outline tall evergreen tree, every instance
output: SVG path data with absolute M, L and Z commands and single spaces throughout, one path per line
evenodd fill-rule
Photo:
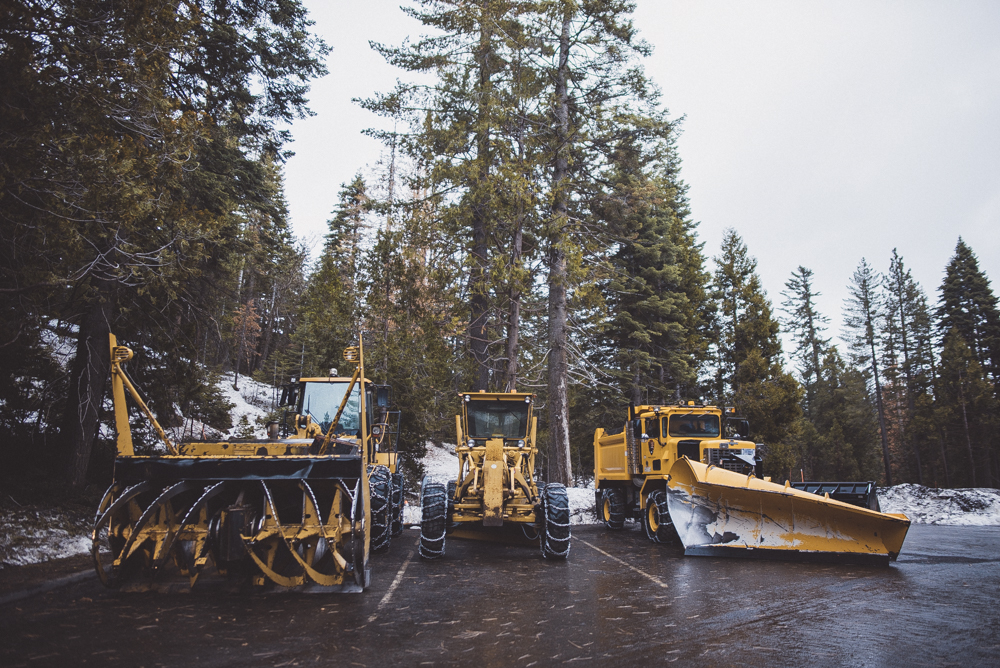
M 865 369 L 869 374 L 869 379 L 873 384 L 884 462 L 885 481 L 887 485 L 892 485 L 892 471 L 885 420 L 878 350 L 879 342 L 879 326 L 882 321 L 884 308 L 884 297 L 880 290 L 882 282 L 877 273 L 863 258 L 849 283 L 849 296 L 845 303 L 845 326 L 847 330 L 846 341 L 850 347 L 852 362 L 860 369 Z
M 886 297 L 885 322 L 883 329 L 883 367 L 889 390 L 892 391 L 896 431 L 902 444 L 903 461 L 895 462 L 906 472 L 907 478 L 923 484 L 923 465 L 921 459 L 921 438 L 909 427 L 914 416 L 919 395 L 928 391 L 932 378 L 931 325 L 924 293 L 894 248 L 888 274 L 884 276 Z M 905 465 L 912 458 L 912 466 Z
M 787 317 L 783 323 L 795 342 L 794 358 L 798 361 L 800 377 L 805 391 L 805 415 L 810 418 L 814 418 L 815 386 L 819 379 L 820 368 L 829 346 L 829 339 L 822 336 L 829 319 L 816 310 L 815 301 L 821 294 L 813 291 L 812 282 L 813 271 L 800 265 L 785 284 L 786 290 L 781 293 L 785 299 L 781 306 Z
M 878 424 L 864 374 L 844 363 L 834 346 L 826 350 L 813 387 L 813 404 L 806 436 L 804 440 L 806 466 L 813 480 L 851 480 L 880 479 L 882 472 Z
M 188 359 L 197 359 L 201 331 L 210 329 L 218 312 L 213 298 L 228 281 L 228 255 L 240 251 L 241 217 L 248 211 L 266 214 L 273 210 L 267 158 L 280 159 L 280 147 L 287 137 L 278 125 L 304 113 L 308 80 L 324 72 L 319 59 L 326 47 L 310 35 L 304 8 L 293 2 L 278 9 L 257 3 L 192 3 L 179 13 L 175 5 L 137 1 L 119 3 L 15 2 L 0 30 L 0 79 L 9 103 L 0 112 L 0 192 L 6 287 L 13 284 L 18 298 L 3 307 L 32 324 L 63 318 L 76 328 L 77 352 L 72 367 L 62 432 L 67 478 L 74 487 L 84 482 L 108 373 L 107 334 L 113 326 L 128 341 L 186 350 Z
M 518 307 L 517 292 L 522 276 L 512 276 L 521 265 L 520 250 L 506 263 L 508 248 L 522 246 L 525 209 L 532 204 L 533 153 L 527 101 L 539 96 L 538 87 L 532 83 L 531 70 L 523 66 L 526 39 L 520 16 L 532 5 L 518 0 L 485 0 L 458 4 L 441 0 L 422 0 L 405 12 L 436 33 L 399 47 L 373 44 L 374 48 L 392 64 L 408 71 L 435 74 L 433 85 L 401 83 L 391 93 L 362 101 L 364 107 L 384 115 L 403 118 L 412 127 L 399 146 L 422 162 L 426 169 L 423 187 L 450 206 L 440 208 L 444 223 L 461 241 L 468 272 L 466 295 L 468 307 L 468 346 L 472 374 L 466 385 L 477 390 L 490 389 L 497 352 L 490 350 L 501 320 L 517 323 L 516 315 L 500 318 L 495 316 L 497 269 L 506 269 L 499 282 L 513 284 L 514 299 L 502 298 L 511 313 Z M 396 143 L 397 134 L 373 132 L 389 143 Z M 515 346 L 502 357 L 515 357 Z M 508 335 L 516 337 L 518 329 L 514 325 Z
M 937 313 L 937 328 L 942 340 L 953 330 L 958 333 L 970 348 L 986 376 L 997 393 L 997 385 L 1000 380 L 1000 313 L 997 306 L 997 299 L 990 286 L 990 281 L 978 266 L 978 260 L 969 246 L 959 237 L 954 255 L 947 265 L 945 278 L 939 290 L 941 295 Z
M 997 402 L 973 349 L 967 345 L 957 329 L 952 329 L 945 338 L 935 390 L 935 407 L 934 416 L 943 431 L 943 442 L 949 458 L 957 465 L 951 467 L 951 484 L 974 486 L 997 486 L 1000 481 L 997 468 L 998 438 Z
M 801 413 L 799 404 L 802 391 L 796 380 L 782 368 L 778 321 L 772 316 L 770 303 L 763 291 L 756 273 L 756 262 L 737 233 L 730 229 L 725 233 L 720 254 L 715 259 L 716 267 L 714 285 L 719 305 L 718 367 L 716 371 L 716 395 L 722 402 L 734 404 L 750 421 L 752 437 L 765 442 L 769 449 L 768 470 L 783 471 L 795 464 L 801 457 L 795 437 Z

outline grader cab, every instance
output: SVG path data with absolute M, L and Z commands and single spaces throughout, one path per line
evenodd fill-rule
M 351 378 L 329 380 L 328 390 L 340 385 L 341 399 L 327 428 L 302 432 L 280 436 L 270 426 L 268 439 L 172 442 L 156 420 L 123 367 L 134 353 L 111 336 L 112 386 L 118 442 L 113 482 L 99 505 L 92 535 L 92 554 L 99 577 L 106 586 L 132 590 L 169 590 L 198 587 L 213 580 L 238 588 L 249 586 L 286 588 L 309 592 L 360 592 L 370 584 L 369 554 L 380 511 L 387 518 L 389 507 L 374 504 L 380 479 L 384 493 L 390 479 L 388 467 L 379 464 L 371 406 L 378 393 L 364 377 L 363 344 L 345 349 L 344 359 L 356 368 Z M 138 455 L 133 444 L 125 393 L 130 395 L 163 443 L 163 454 Z M 358 424 L 354 432 L 337 431 L 341 419 Z
M 419 553 L 429 559 L 444 556 L 446 534 L 480 537 L 485 533 L 501 536 L 513 529 L 530 541 L 538 539 L 543 557 L 550 559 L 566 559 L 570 545 L 569 504 L 567 492 L 563 484 L 540 484 L 535 482 L 536 434 L 537 419 L 533 414 L 533 395 L 515 392 L 505 393 L 460 393 L 462 414 L 456 416 L 456 452 L 459 462 L 457 478 L 446 485 L 425 480 L 421 490 L 422 518 Z

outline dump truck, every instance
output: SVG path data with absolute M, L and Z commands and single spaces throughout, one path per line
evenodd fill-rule
M 627 519 L 638 519 L 650 541 L 682 543 L 686 555 L 809 560 L 886 564 L 897 558 L 910 523 L 905 515 L 881 513 L 862 504 L 839 501 L 826 492 L 821 495 L 794 488 L 789 481 L 778 485 L 760 474 L 762 445 L 744 439 L 749 425 L 730 410 L 691 401 L 672 405 L 629 406 L 627 422 L 616 434 L 598 428 L 594 433 L 595 465 L 595 502 L 598 519 L 610 529 L 622 529 Z
M 533 414 L 534 395 L 515 392 L 493 393 L 483 391 L 459 393 L 461 412 L 456 418 L 456 454 L 458 458 L 458 477 L 446 484 L 425 479 L 421 487 L 422 516 L 419 555 L 427 560 L 444 556 L 446 535 L 480 538 L 485 534 L 503 538 L 503 534 L 518 532 L 523 540 L 538 541 L 543 558 L 559 560 L 568 558 L 571 537 L 569 501 L 565 486 L 557 483 L 542 484 L 535 481 L 537 419 Z
M 92 533 L 92 555 L 98 576 L 106 586 L 130 591 L 187 589 L 221 582 L 236 588 L 269 588 L 307 592 L 362 592 L 371 582 L 372 481 L 385 480 L 387 466 L 378 464 L 372 409 L 378 402 L 378 389 L 364 378 L 363 341 L 344 350 L 344 360 L 356 368 L 349 379 L 298 382 L 296 425 L 304 428 L 282 437 L 276 424 L 268 425 L 268 439 L 171 442 L 124 367 L 135 353 L 110 336 L 112 390 L 118 449 L 112 483 L 99 504 Z M 141 410 L 163 445 L 159 454 L 136 454 L 126 396 Z M 303 400 L 311 410 L 313 389 L 326 393 L 323 399 L 335 408 L 326 428 L 311 429 L 312 413 L 302 413 Z

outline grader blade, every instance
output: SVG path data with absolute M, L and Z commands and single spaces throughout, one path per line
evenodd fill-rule
M 887 564 L 898 556 L 910 524 L 905 515 L 882 513 L 795 489 L 790 486 L 763 481 L 750 475 L 741 475 L 721 468 L 682 458 L 671 467 L 667 484 L 669 512 L 687 555 L 838 562 L 842 563 Z

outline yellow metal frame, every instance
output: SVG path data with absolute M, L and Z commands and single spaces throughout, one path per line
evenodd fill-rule
M 533 395 L 526 393 L 460 393 L 462 404 L 461 414 L 456 416 L 456 454 L 459 460 L 452 521 L 456 523 L 480 522 L 485 526 L 501 526 L 506 522 L 534 524 L 537 519 L 535 513 L 538 491 L 534 478 L 536 451 L 537 418 L 533 414 Z M 486 439 L 483 445 L 469 446 L 466 437 L 468 433 L 468 408 L 473 402 L 498 401 L 522 401 L 528 404 L 528 426 L 523 447 L 507 444 L 500 438 Z
M 594 436 L 595 456 L 595 488 L 600 488 L 602 481 L 627 482 L 637 478 L 644 479 L 639 494 L 639 508 L 646 510 L 649 495 L 655 490 L 664 489 L 670 468 L 679 460 L 678 445 L 681 440 L 699 440 L 699 462 L 707 463 L 709 449 L 720 449 L 723 444 L 728 448 L 739 449 L 756 449 L 756 443 L 726 438 L 705 438 L 673 437 L 660 428 L 658 437 L 628 442 L 634 439 L 631 432 L 632 425 L 627 421 L 622 432 L 610 435 L 602 428 L 597 429 Z M 723 411 L 717 406 L 669 405 L 641 405 L 635 407 L 633 417 L 641 419 L 644 434 L 648 421 L 665 419 L 672 415 L 680 415 L 694 412 L 719 416 L 721 430 L 724 418 Z M 639 458 L 629 458 L 630 447 L 638 450 Z M 654 465 L 658 460 L 660 469 L 656 470 Z
M 302 513 L 290 523 L 280 522 L 267 482 L 260 482 L 265 500 L 260 522 L 252 534 L 241 536 L 247 553 L 263 574 L 256 577 L 258 585 L 268 580 L 287 588 L 312 583 L 331 590 L 355 591 L 346 581 L 348 559 L 367 564 L 370 544 L 366 534 L 362 554 L 340 554 L 357 527 L 366 532 L 371 523 L 368 475 L 369 463 L 373 460 L 368 432 L 365 391 L 361 392 L 360 454 L 362 459 L 355 490 L 348 492 L 365 505 L 363 519 L 342 508 L 349 497 L 339 485 L 332 495 L 332 505 L 324 515 L 317 506 L 317 498 L 307 481 L 298 481 L 302 494 Z M 126 562 L 138 560 L 153 574 L 169 562 L 193 584 L 211 556 L 205 546 L 210 531 L 205 502 L 228 482 L 198 491 L 200 507 L 175 507 L 177 495 L 193 490 L 201 483 L 179 480 L 157 494 L 151 504 L 140 506 L 139 499 L 148 500 L 155 490 L 148 481 L 128 487 L 115 483 L 106 493 L 99 506 L 92 539 L 95 565 L 103 583 L 113 586 Z M 128 347 L 118 345 L 115 335 L 110 336 L 111 378 L 117 437 L 118 456 L 123 459 L 173 461 L 193 460 L 259 459 L 264 467 L 266 458 L 309 459 L 317 457 L 309 452 L 312 439 L 245 442 L 197 442 L 173 444 L 121 367 L 135 355 Z M 168 450 L 167 456 L 136 456 L 129 422 L 126 393 L 136 402 Z M 346 360 L 357 365 L 353 379 L 364 378 L 363 340 L 345 352 Z M 275 570 L 275 558 L 282 551 L 301 567 L 301 575 L 283 575 Z M 324 551 L 317 548 L 324 539 L 335 565 L 333 572 L 320 572 L 315 566 Z M 99 538 L 115 546 L 110 564 L 103 564 L 99 548 Z M 329 444 L 335 421 L 324 438 L 324 447 Z M 174 547 L 179 543 L 188 543 L 188 552 Z M 215 564 L 224 575 L 224 566 Z

